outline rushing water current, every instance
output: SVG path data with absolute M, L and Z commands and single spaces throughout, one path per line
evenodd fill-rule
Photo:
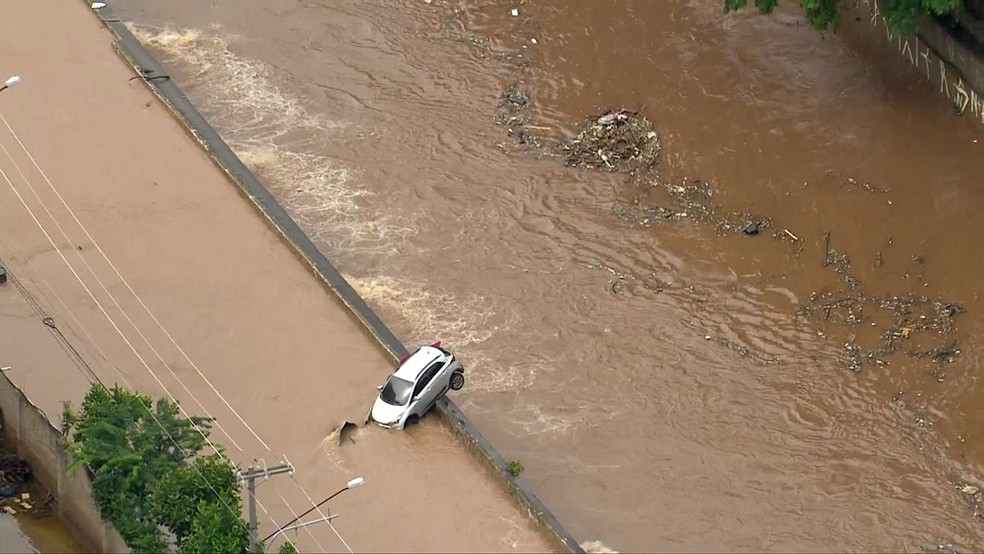
M 984 526 L 958 488 L 984 474 L 983 391 L 977 372 L 984 362 L 981 231 L 984 227 L 984 146 L 980 125 L 960 117 L 876 32 L 847 18 L 837 35 L 820 36 L 792 9 L 765 18 L 752 13 L 723 15 L 719 0 L 594 2 L 587 0 L 463 1 L 125 0 L 118 9 L 247 164 L 268 184 L 353 284 L 407 342 L 443 340 L 469 367 L 470 380 L 457 399 L 507 458 L 523 461 L 526 480 L 580 540 L 598 540 L 615 550 L 899 551 L 933 546 L 939 541 L 984 547 Z M 616 214 L 625 180 L 619 175 L 566 168 L 560 160 L 518 152 L 493 117 L 502 90 L 521 78 L 528 87 L 533 125 L 548 135 L 567 138 L 584 118 L 610 106 L 641 110 L 661 137 L 663 180 L 708 183 L 721 209 L 764 214 L 774 225 L 758 236 L 722 235 L 691 220 L 642 227 Z M 899 322 L 898 297 L 963 307 L 946 336 Z M 848 258 L 851 278 L 862 284 L 866 313 L 851 325 L 836 317 Z M 871 352 L 892 329 L 905 335 L 885 361 L 847 370 L 856 343 Z M 940 340 L 956 340 L 951 363 L 917 353 L 941 347 Z M 848 256 L 825 264 L 827 250 Z

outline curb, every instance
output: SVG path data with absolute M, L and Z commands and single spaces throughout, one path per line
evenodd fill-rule
M 220 167 L 279 232 L 283 238 L 360 322 L 385 350 L 396 360 L 408 353 L 407 349 L 289 215 L 272 194 L 243 163 L 193 105 L 153 56 L 139 42 L 120 19 L 114 17 L 108 6 L 94 11 L 99 20 L 114 34 L 116 50 L 144 81 L 152 91 L 205 149 L 216 164 Z M 510 475 L 505 461 L 492 445 L 452 400 L 445 397 L 435 405 L 440 417 L 453 432 L 492 472 L 533 521 L 539 524 L 553 542 L 565 552 L 584 553 L 577 542 L 543 503 L 521 480 Z

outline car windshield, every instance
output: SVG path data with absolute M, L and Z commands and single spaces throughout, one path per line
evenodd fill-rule
M 413 388 L 413 383 L 397 377 L 393 375 L 388 380 L 381 392 L 380 397 L 383 401 L 391 405 L 398 406 L 403 406 L 407 404 L 410 398 Z

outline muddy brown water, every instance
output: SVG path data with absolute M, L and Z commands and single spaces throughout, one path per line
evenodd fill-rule
M 241 157 L 266 181 L 366 298 L 408 343 L 441 338 L 464 359 L 471 375 L 460 404 L 508 458 L 523 461 L 524 477 L 580 540 L 597 540 L 617 550 L 914 550 L 943 541 L 975 548 L 984 547 L 984 526 L 955 488 L 984 475 L 978 368 L 984 360 L 981 292 L 984 144 L 980 125 L 961 117 L 886 43 L 883 35 L 848 18 L 837 36 L 820 37 L 791 9 L 766 18 L 749 13 L 724 16 L 717 0 L 600 3 L 583 0 L 524 2 L 322 2 L 274 0 L 263 3 L 125 0 L 118 7 Z M 517 152 L 492 117 L 501 91 L 522 76 L 528 83 L 535 126 L 566 137 L 582 118 L 604 106 L 643 109 L 662 139 L 662 176 L 673 182 L 701 178 L 725 208 L 768 215 L 797 240 L 718 235 L 708 227 L 685 222 L 641 228 L 614 215 L 624 181 L 619 176 L 576 170 Z M 844 341 L 851 332 L 872 346 L 889 321 L 877 312 L 855 329 L 821 318 L 796 319 L 795 309 L 815 292 L 838 292 L 844 285 L 823 259 L 827 231 L 831 247 L 848 256 L 869 297 L 916 294 L 967 308 L 956 320 L 959 357 L 945 367 L 904 354 L 937 346 L 932 333 L 914 335 L 884 366 L 864 365 L 858 374 L 846 370 Z
M 225 444 L 230 462 L 265 467 L 289 459 L 296 472 L 258 480 L 256 495 L 260 538 L 331 494 L 333 500 L 305 518 L 305 527 L 270 541 L 294 540 L 302 552 L 366 551 L 549 552 L 548 539 L 478 460 L 434 417 L 403 433 L 365 426 L 341 440 L 335 432 L 343 420 L 361 422 L 393 361 L 300 261 L 195 142 L 114 51 L 112 37 L 83 2 L 41 1 L 5 5 L 0 24 L 0 60 L 13 60 L 28 86 L 2 98 L 0 144 L 0 255 L 11 276 L 0 290 L 0 362 L 5 374 L 57 427 L 66 401 L 77 407 L 95 379 L 179 402 L 183 412 L 216 417 L 212 438 Z M 366 486 L 334 498 L 339 486 L 360 475 Z M 329 509 L 335 525 L 313 525 Z M 65 89 L 72 82 L 86 83 L 86 87 Z
M 0 553 L 35 553 L 39 552 L 80 553 L 84 551 L 61 521 L 52 515 L 32 514 L 27 512 L 12 498 L 3 497 L 0 501 L 0 506 L 4 507 L 4 511 L 0 512 Z M 26 486 L 22 485 L 15 498 L 20 498 L 20 493 L 27 492 L 36 499 L 47 493 L 35 484 L 29 484 Z M 11 449 L 5 438 L 0 437 L 0 449 Z M 13 509 L 13 513 L 6 512 L 7 508 Z M 28 503 L 36 502 L 29 497 Z
M 3 515 L 0 519 L 0 552 L 15 554 L 46 552 L 71 553 L 80 553 L 84 552 L 62 523 L 52 518 L 36 519 Z

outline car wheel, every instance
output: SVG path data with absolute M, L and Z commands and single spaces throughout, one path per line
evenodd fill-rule
M 464 377 L 463 372 L 459 371 L 454 371 L 450 379 L 450 388 L 456 391 L 462 389 L 464 385 L 465 381 Z
M 419 423 L 419 418 L 420 417 L 415 414 L 408 416 L 404 424 L 404 428 L 410 427 Z

